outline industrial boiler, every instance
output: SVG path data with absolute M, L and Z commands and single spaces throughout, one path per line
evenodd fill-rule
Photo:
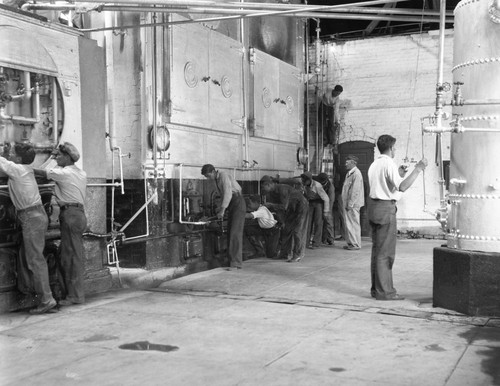
M 0 32 L 4 46 L 0 53 L 0 143 L 29 142 L 36 147 L 35 167 L 45 167 L 51 162 L 51 153 L 58 143 L 68 141 L 80 149 L 82 155 L 77 165 L 87 172 L 88 180 L 85 208 L 89 226 L 84 234 L 85 264 L 85 285 L 87 293 L 107 291 L 114 284 L 110 270 L 129 268 L 157 269 L 171 268 L 180 275 L 226 265 L 226 222 L 206 221 L 214 215 L 220 198 L 214 185 L 200 174 L 202 165 L 208 163 L 233 175 L 242 186 L 244 195 L 259 193 L 259 180 L 264 173 L 277 177 L 290 177 L 301 173 L 305 162 L 296 156 L 303 145 L 304 117 L 304 20 L 294 18 L 270 17 L 193 22 L 201 16 L 175 9 L 168 12 L 131 8 L 124 0 L 122 9 L 106 12 L 86 9 L 70 10 L 47 2 L 46 9 L 33 10 L 13 4 L 0 6 Z M 8 194 L 6 175 L 0 175 L 0 256 L 1 262 L 0 305 L 2 312 L 31 304 L 16 288 L 16 263 L 20 243 L 14 208 Z M 50 222 L 46 240 L 45 254 L 51 270 L 51 284 L 55 297 L 62 295 L 57 270 L 59 248 L 58 207 L 53 197 L 53 184 L 40 179 L 38 185 Z M 250 258 L 255 251 L 247 244 L 243 258 Z

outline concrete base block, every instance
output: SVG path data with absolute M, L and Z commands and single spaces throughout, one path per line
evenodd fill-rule
M 500 316 L 500 253 L 483 252 L 459 250 L 443 247 L 434 248 L 433 257 L 433 306 L 457 311 L 472 316 Z

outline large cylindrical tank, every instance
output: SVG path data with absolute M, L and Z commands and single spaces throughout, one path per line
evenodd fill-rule
M 451 142 L 450 185 L 450 196 L 451 207 L 449 219 L 450 234 L 447 247 L 488 252 L 500 252 L 500 71 L 500 28 L 499 19 L 494 15 L 499 13 L 497 7 L 500 1 L 476 0 L 463 0 L 455 8 L 455 25 L 453 83 L 461 82 L 463 105 L 459 103 L 453 107 L 453 114 L 459 117 L 463 128 L 498 130 L 498 132 L 490 131 L 466 131 L 452 134 Z

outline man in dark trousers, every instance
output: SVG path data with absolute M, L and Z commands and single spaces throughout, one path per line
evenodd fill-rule
M 281 246 L 280 253 L 278 258 L 287 260 L 287 262 L 298 262 L 303 258 L 305 253 L 306 231 L 306 223 L 308 211 L 308 202 L 303 194 L 300 180 L 295 180 L 292 185 L 279 184 L 274 181 L 268 176 L 261 177 L 261 189 L 263 193 L 269 196 L 272 202 L 266 202 L 266 206 L 281 213 L 282 219 L 284 226 L 281 233 Z
M 321 183 L 312 179 L 312 174 L 307 171 L 300 175 L 304 188 L 304 194 L 309 203 L 307 226 L 307 234 L 306 243 L 307 247 L 313 249 L 321 246 L 323 226 L 323 217 L 330 216 L 330 203 L 328 195 L 324 190 Z
M 333 184 L 326 173 L 321 173 L 314 177 L 313 175 L 313 179 L 321 183 L 324 190 L 327 194 L 329 198 L 329 214 L 323 214 L 323 221 L 322 244 L 333 245 L 335 237 L 334 233 L 333 210 L 333 206 L 335 202 L 335 188 Z
M 10 197 L 16 209 L 17 218 L 22 230 L 22 243 L 18 265 L 21 272 L 18 272 L 19 278 L 26 278 L 30 283 L 23 283 L 24 287 L 19 289 L 24 293 L 32 286 L 38 299 L 38 306 L 29 311 L 33 314 L 42 314 L 48 312 L 56 307 L 57 303 L 52 294 L 49 283 L 48 267 L 43 252 L 45 244 L 45 237 L 48 224 L 48 218 L 42 203 L 33 169 L 29 166 L 35 159 L 34 147 L 30 144 L 24 143 L 16 143 L 13 148 L 14 152 L 9 155 L 10 144 L 5 145 L 3 153 L 8 159 L 0 156 L 0 170 L 9 176 L 8 185 Z
M 244 225 L 245 221 L 246 207 L 245 201 L 242 195 L 242 191 L 241 187 L 235 179 L 228 173 L 216 170 L 214 166 L 210 164 L 204 164 L 201 170 L 201 174 L 210 180 L 214 181 L 219 192 L 222 198 L 221 206 L 217 213 L 217 217 L 222 220 L 226 211 L 228 215 L 228 255 L 230 262 L 230 266 L 228 270 L 242 269 L 242 255 L 243 233 Z
M 84 205 L 86 194 L 87 177 L 85 172 L 74 164 L 79 160 L 80 155 L 77 149 L 73 144 L 68 142 L 60 144 L 54 154 L 58 166 L 50 169 L 35 169 L 35 174 L 55 181 L 55 198 L 60 208 L 59 218 L 61 237 L 61 263 L 62 273 L 66 289 L 66 298 L 59 301 L 60 305 L 66 306 L 84 303 L 85 299 L 84 284 L 84 274 L 83 233 L 87 226 L 87 220 L 84 210 Z
M 394 161 L 396 139 L 389 135 L 381 135 L 376 142 L 380 153 L 380 157 L 373 162 L 368 171 L 370 190 L 368 208 L 368 216 L 372 232 L 371 277 L 371 296 L 379 300 L 405 300 L 397 292 L 393 285 L 392 268 L 395 260 L 397 225 L 396 215 L 397 209 L 396 204 L 401 195 L 400 191 L 405 192 L 415 181 L 419 173 L 424 170 L 428 163 L 425 158 L 419 161 L 410 175 L 404 179 L 407 170 L 402 166 L 398 167 Z

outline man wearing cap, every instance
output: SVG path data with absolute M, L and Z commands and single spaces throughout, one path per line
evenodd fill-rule
M 330 212 L 330 201 L 320 182 L 313 180 L 311 173 L 307 171 L 301 175 L 302 182 L 304 186 L 304 194 L 309 203 L 309 207 L 307 224 L 306 245 L 311 249 L 321 247 L 323 222 L 323 215 L 328 216 Z
M 217 189 L 221 195 L 222 199 L 221 206 L 217 213 L 217 217 L 222 220 L 226 211 L 228 212 L 228 255 L 230 262 L 230 266 L 228 270 L 232 270 L 241 269 L 243 260 L 242 257 L 243 234 L 246 210 L 246 204 L 241 192 L 241 187 L 233 177 L 225 172 L 216 170 L 214 166 L 210 164 L 204 164 L 201 170 L 201 174 L 210 180 L 214 181 Z
M 87 177 L 85 172 L 75 165 L 81 156 L 73 144 L 66 142 L 60 144 L 54 154 L 58 166 L 50 169 L 34 169 L 36 174 L 55 181 L 55 198 L 60 208 L 59 218 L 61 237 L 61 263 L 62 273 L 66 289 L 66 298 L 59 301 L 60 305 L 66 306 L 84 303 L 85 299 L 84 286 L 84 276 L 83 233 L 87 226 L 87 220 L 84 210 L 84 205 L 86 194 Z
M 302 185 L 300 179 L 289 179 L 290 185 L 276 183 L 270 176 L 263 176 L 260 181 L 261 185 L 261 190 L 271 201 L 266 202 L 265 206 L 281 214 L 277 217 L 284 223 L 280 239 L 281 246 L 278 258 L 287 260 L 287 262 L 298 262 L 304 257 L 306 224 L 308 208 L 308 203 L 302 192 Z
M 345 229 L 345 233 L 344 237 L 347 245 L 342 248 L 349 250 L 359 250 L 361 247 L 361 236 L 360 213 L 360 209 L 365 205 L 364 198 L 364 191 L 363 178 L 361 172 L 357 167 L 358 157 L 353 155 L 347 155 L 345 165 L 347 172 L 344 182 L 342 192 L 342 200 Z
M 334 234 L 333 211 L 333 207 L 335 200 L 335 190 L 334 186 L 331 182 L 326 173 L 321 173 L 312 178 L 319 182 L 320 182 L 323 188 L 327 194 L 329 198 L 329 214 L 324 213 L 323 218 L 323 223 L 322 240 L 323 244 L 333 245 L 335 236 Z
M 429 162 L 424 158 L 419 161 L 410 175 L 404 179 L 407 170 L 402 166 L 398 168 L 394 160 L 396 139 L 389 135 L 381 135 L 377 141 L 377 147 L 381 155 L 371 165 L 368 171 L 370 189 L 368 207 L 368 216 L 372 232 L 371 275 L 371 296 L 379 300 L 405 300 L 397 292 L 393 285 L 392 268 L 395 260 L 397 225 L 396 213 L 397 209 L 396 204 L 401 195 L 400 192 L 406 191 L 415 181 L 419 173 L 424 170 Z
M 57 304 L 52 294 L 49 283 L 48 267 L 43 252 L 45 244 L 45 237 L 48 224 L 48 218 L 42 203 L 33 169 L 29 166 L 35 159 L 34 147 L 30 144 L 24 143 L 16 143 L 13 148 L 13 153 L 9 155 L 10 144 L 4 145 L 4 156 L 0 156 L 0 170 L 9 176 L 8 185 L 10 197 L 16 209 L 17 218 L 22 230 L 22 242 L 19 260 L 21 269 L 26 269 L 26 275 L 19 272 L 20 277 L 27 276 L 32 284 L 39 302 L 36 308 L 29 310 L 33 314 L 41 314 L 52 310 Z M 23 287 L 19 289 L 26 294 L 27 288 Z M 29 283 L 22 283 L 29 287 Z M 7 155 L 9 159 L 3 158 Z

